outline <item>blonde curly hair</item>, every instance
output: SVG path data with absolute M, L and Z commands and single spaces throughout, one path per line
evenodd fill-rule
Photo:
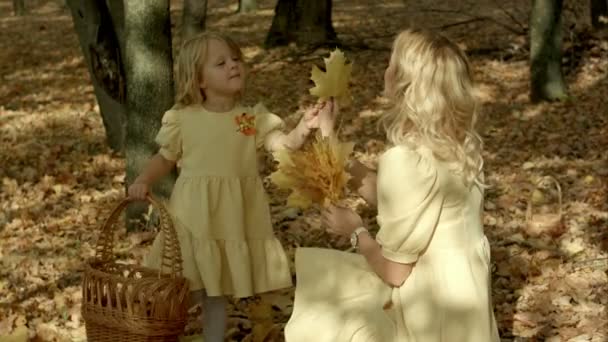
M 405 30 L 398 35 L 394 42 L 390 65 L 386 72 L 391 74 L 392 84 L 385 94 L 392 103 L 392 108 L 382 118 L 381 123 L 386 131 L 387 139 L 394 145 L 405 144 L 409 145 L 422 144 L 430 148 L 439 160 L 458 163 L 464 184 L 469 185 L 476 183 L 484 188 L 482 171 L 483 165 L 482 151 L 483 143 L 476 130 L 478 119 L 477 102 L 474 95 L 474 88 L 468 59 L 458 46 L 446 38 L 433 32 L 418 30 Z
M 243 55 L 241 50 L 237 43 L 229 37 L 220 33 L 203 32 L 192 37 L 186 40 L 182 43 L 178 57 L 175 75 L 176 89 L 175 105 L 182 107 L 198 104 L 202 104 L 205 100 L 205 95 L 200 86 L 203 76 L 203 68 L 206 61 L 209 40 L 213 39 L 225 42 L 233 53 L 241 60 L 243 60 Z

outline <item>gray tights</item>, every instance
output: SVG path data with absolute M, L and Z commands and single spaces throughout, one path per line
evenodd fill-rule
M 223 342 L 226 330 L 227 312 L 227 299 L 223 296 L 208 296 L 204 290 L 198 290 L 191 293 L 191 297 L 193 305 L 200 304 L 203 309 L 202 320 L 203 334 L 205 342 Z

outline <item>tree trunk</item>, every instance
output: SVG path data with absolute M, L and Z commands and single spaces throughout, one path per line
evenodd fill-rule
M 26 11 L 25 4 L 25 0 L 13 0 L 13 5 L 14 15 L 18 16 L 22 16 L 25 15 Z
M 530 63 L 531 81 L 531 101 L 536 102 L 542 100 L 555 100 L 564 98 L 567 95 L 561 68 L 561 46 L 562 42 L 561 25 L 561 13 L 563 0 L 534 0 L 530 20 L 530 39 L 531 59 Z
M 171 108 L 174 102 L 173 70 L 169 0 L 124 0 L 124 32 L 125 36 L 124 63 L 126 78 L 126 96 L 128 112 L 127 117 L 127 130 L 125 150 L 126 158 L 126 184 L 131 184 L 137 176 L 147 164 L 149 159 L 158 149 L 154 139 L 160 127 L 161 119 L 164 113 Z M 158 184 L 154 192 L 162 197 L 169 197 L 174 179 L 166 178 Z M 146 207 L 130 205 L 127 210 L 127 218 L 130 229 L 132 220 L 140 219 Z
M 192 36 L 205 30 L 206 22 L 207 0 L 184 0 L 184 5 L 182 19 L 182 39 L 184 40 Z
M 257 1 L 255 0 L 239 0 L 239 4 L 237 12 L 240 13 L 247 13 L 255 11 L 257 8 Z
M 337 38 L 332 23 L 332 0 L 278 0 L 275 10 L 275 15 L 269 32 L 266 39 L 265 44 L 268 47 L 284 45 L 294 42 L 299 45 L 321 45 L 325 44 L 336 43 Z
M 593 28 L 598 29 L 604 28 L 608 27 L 608 0 L 590 0 L 591 15 L 592 23 Z
M 78 36 L 82 52 L 89 71 L 105 129 L 108 144 L 114 151 L 122 151 L 124 146 L 126 123 L 125 92 L 125 80 L 120 51 L 120 47 L 109 10 L 104 1 L 90 0 L 68 0 L 67 4 L 71 10 L 75 30 Z

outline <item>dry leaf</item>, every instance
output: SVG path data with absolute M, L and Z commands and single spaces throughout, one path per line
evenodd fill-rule
M 275 336 L 277 330 L 272 319 L 272 309 L 271 304 L 266 300 L 268 299 L 263 297 L 260 301 L 252 305 L 250 313 L 250 319 L 255 323 L 250 338 L 251 342 L 269 342 L 273 341 L 272 337 Z
M 325 205 L 329 203 L 336 204 L 344 195 L 345 188 L 350 176 L 345 169 L 347 160 L 354 147 L 354 143 L 342 143 L 335 137 L 324 138 L 317 135 L 315 141 L 310 145 L 300 150 L 292 151 L 285 149 L 275 152 L 274 157 L 279 163 L 277 171 L 270 175 L 270 180 L 280 188 L 292 191 L 288 199 L 288 206 L 297 207 L 304 209 L 308 208 L 313 203 Z
M 24 326 L 19 326 L 13 330 L 11 334 L 2 336 L 1 334 L 0 337 L 0 341 L 5 342 L 27 342 L 28 340 L 28 329 Z
M 334 97 L 339 101 L 341 105 L 348 105 L 350 102 L 350 95 L 348 87 L 352 69 L 352 64 L 347 61 L 342 51 L 337 49 L 330 53 L 329 58 L 324 58 L 326 69 L 325 73 L 316 66 L 312 66 L 311 76 L 311 80 L 315 83 L 315 87 L 310 89 L 310 94 L 318 97 L 322 99 L 326 99 L 330 97 Z
M 533 104 L 528 100 L 529 88 L 525 81 L 530 69 L 516 53 L 515 58 L 499 60 L 482 52 L 471 59 L 486 112 L 484 168 L 491 186 L 484 197 L 496 205 L 486 207 L 487 233 L 492 244 L 492 256 L 497 269 L 492 275 L 493 303 L 501 332 L 507 340 L 564 342 L 577 338 L 592 342 L 608 341 L 606 259 L 608 255 L 608 199 L 607 175 L 608 118 L 606 107 L 608 59 L 602 57 L 608 50 L 608 42 L 593 35 L 579 36 L 579 24 L 571 31 L 576 63 L 565 63 L 571 93 L 579 98 L 574 101 Z M 43 322 L 57 327 L 57 332 L 75 342 L 87 340 L 82 319 L 78 314 L 81 295 L 78 281 L 83 261 L 93 255 L 100 219 L 106 217 L 108 204 L 124 195 L 125 155 L 108 150 L 102 120 L 88 72 L 71 23 L 71 11 L 48 11 L 50 1 L 28 1 L 29 17 L 13 17 L 8 9 L 0 19 L 4 32 L 0 65 L 4 82 L 0 90 L 0 265 L 4 271 L 0 276 L 0 300 L 11 307 L 13 318 L 0 308 L 0 341 L 13 333 L 17 314 L 26 317 L 30 337 Z M 386 64 L 387 53 L 358 49 L 345 54 L 367 70 L 353 69 L 348 90 L 358 104 L 358 117 L 343 123 L 340 131 L 362 145 L 357 157 L 371 163 L 386 146 L 376 129 L 380 108 L 388 104 L 377 95 L 382 86 L 381 70 Z M 270 107 L 293 113 L 309 97 L 307 76 L 297 77 L 311 72 L 310 62 L 293 63 L 281 57 L 292 49 L 268 51 L 252 44 L 243 51 L 256 62 L 245 100 L 252 103 L 262 98 Z M 546 174 L 556 174 L 568 189 L 564 193 L 564 213 L 569 228 L 559 246 L 560 253 L 522 236 L 523 243 L 505 240 L 524 225 L 525 205 L 532 195 L 528 181 Z M 295 246 L 304 245 L 330 247 L 323 230 L 308 229 L 319 224 L 317 215 L 295 216 L 275 226 L 282 231 L 278 235 L 292 261 Z M 465 35 L 470 26 L 453 27 L 460 41 L 468 47 L 505 46 L 497 38 L 525 46 L 526 37 L 500 37 L 492 25 L 479 26 L 479 34 Z M 229 304 L 231 328 L 227 341 L 251 340 L 254 324 L 248 318 L 248 305 Z M 361 6 L 386 32 L 394 32 L 406 13 L 397 13 L 394 6 Z M 552 306 L 553 311 L 546 316 L 547 324 L 530 340 L 518 335 L 517 327 L 533 328 L 513 319 L 516 313 L 543 312 Z M 116 244 L 130 263 L 146 253 L 149 245 L 130 233 L 116 238 Z M 358 32 L 366 24 L 348 19 L 350 2 L 335 2 L 337 18 L 345 32 Z M 584 1 L 566 1 L 563 19 L 574 25 L 573 15 L 586 23 L 588 7 Z M 281 213 L 284 204 L 275 187 L 268 190 L 272 208 Z M 228 31 L 252 23 L 249 15 L 226 23 Z M 289 310 L 273 310 L 276 327 L 289 319 Z M 541 188 L 553 213 L 557 204 L 551 192 Z M 565 282 L 572 265 L 583 281 Z M 538 300 L 545 284 L 555 302 Z M 476 11 L 494 11 L 495 4 L 483 2 Z M 551 251 L 551 257 L 530 259 L 539 250 Z M 40 41 L 54 42 L 53 49 L 36 49 Z M 378 38 L 373 45 L 388 46 L 393 38 Z M 57 290 L 65 295 L 65 304 L 53 300 Z M 230 11 L 230 1 L 217 6 L 220 11 Z M 293 288 L 285 292 L 284 308 L 289 303 Z M 544 273 L 536 277 L 527 276 L 540 267 Z M 270 23 L 271 18 L 265 16 L 254 24 Z M 541 205 L 535 202 L 535 213 L 543 213 Z M 420 21 L 434 19 L 422 13 Z M 363 215 L 371 224 L 374 214 Z M 213 26 L 224 17 L 211 18 Z M 577 262 L 596 260 L 579 267 Z M 273 221 L 278 224 L 282 219 L 273 215 Z M 42 342 L 41 335 L 31 341 Z M 280 335 L 272 342 L 282 342 Z

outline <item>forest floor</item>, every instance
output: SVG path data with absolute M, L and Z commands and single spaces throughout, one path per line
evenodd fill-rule
M 564 27 L 571 28 L 564 35 L 564 70 L 571 98 L 564 102 L 535 104 L 529 102 L 528 48 L 522 27 L 527 27 L 528 0 L 476 1 L 467 7 L 460 1 L 423 0 L 411 5 L 399 0 L 334 0 L 333 23 L 348 57 L 354 61 L 352 89 L 353 105 L 343 110 L 342 139 L 357 141 L 355 156 L 372 165 L 385 146 L 382 134 L 376 130 L 376 122 L 382 111 L 381 90 L 393 35 L 406 25 L 443 29 L 444 33 L 459 43 L 470 56 L 483 102 L 486 180 L 492 185 L 486 194 L 484 223 L 492 248 L 493 302 L 501 334 L 505 341 L 608 341 L 608 188 L 608 40 L 591 35 L 586 28 L 588 11 L 584 6 L 566 10 Z M 69 11 L 58 5 L 59 1 L 27 1 L 31 13 L 22 17 L 12 17 L 10 0 L 0 0 L 0 144 L 0 341 L 82 341 L 86 339 L 80 309 L 83 262 L 93 254 L 101 222 L 124 195 L 124 157 L 107 148 L 103 127 Z M 253 71 L 246 100 L 250 103 L 261 101 L 293 125 L 304 107 L 315 100 L 308 94 L 310 69 L 330 50 L 307 51 L 291 46 L 269 50 L 261 48 L 272 19 L 275 1 L 259 0 L 259 10 L 250 14 L 235 14 L 237 1 L 209 0 L 208 28 L 232 34 L 241 45 Z M 281 331 L 291 312 L 293 288 L 266 297 L 273 309 L 268 313 L 256 300 L 233 301 L 230 307 L 229 329 L 230 341 L 282 341 Z M 324 234 L 315 211 L 299 213 L 285 207 L 286 194 L 268 185 L 276 232 L 292 258 L 296 246 L 329 246 L 346 249 L 347 243 Z M 566 232 L 560 239 L 528 237 L 526 227 L 525 208 L 531 196 L 539 206 L 549 206 L 553 194 L 549 189 L 533 192 L 535 181 L 550 174 L 561 184 Z M 117 233 L 116 252 L 138 263 L 151 243 L 152 232 Z M 374 224 L 374 212 L 354 200 L 370 224 Z M 179 23 L 181 4 L 173 0 L 172 21 Z M 253 325 L 251 317 L 260 316 L 263 322 Z M 179 37 L 178 25 L 174 25 L 175 36 Z

